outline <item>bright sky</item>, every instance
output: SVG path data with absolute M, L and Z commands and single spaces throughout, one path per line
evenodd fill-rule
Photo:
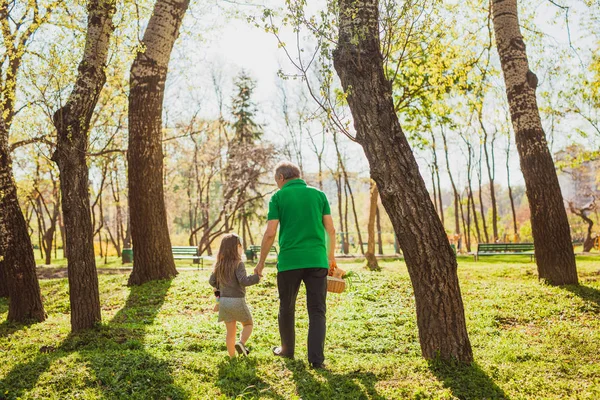
M 228 18 L 227 14 L 237 8 L 243 12 L 260 14 L 260 7 L 237 6 L 228 2 L 219 2 L 224 8 L 213 6 L 209 13 L 194 12 L 195 18 L 208 19 L 193 29 L 210 28 L 203 42 L 183 37 L 184 44 L 178 47 L 180 68 L 170 68 L 170 71 L 181 71 L 169 76 L 170 82 L 167 94 L 167 104 L 174 110 L 173 114 L 190 114 L 200 107 L 200 115 L 210 118 L 217 116 L 217 108 L 212 81 L 213 70 L 221 74 L 225 104 L 228 104 L 233 92 L 232 78 L 243 68 L 258 82 L 254 98 L 259 107 L 259 121 L 264 123 L 267 137 L 275 141 L 281 141 L 277 136 L 281 128 L 280 95 L 277 83 L 277 72 L 282 66 L 291 71 L 288 60 L 282 50 L 278 49 L 275 37 L 253 26 L 243 18 Z M 559 10 L 541 1 L 536 11 L 538 16 L 537 23 L 543 31 L 551 33 L 553 40 L 564 45 L 568 43 L 567 30 L 563 27 L 550 26 L 546 21 Z M 347 149 L 352 161 L 348 168 L 360 172 L 366 172 L 368 167 L 360 146 L 351 144 Z M 497 152 L 497 182 L 504 184 L 505 180 L 504 162 L 504 150 L 499 148 Z M 518 158 L 516 152 L 511 157 L 511 178 L 515 184 L 522 184 L 522 177 L 518 169 Z M 316 161 L 307 150 L 306 169 L 316 171 Z M 571 35 L 576 40 L 581 34 L 577 24 L 571 18 Z M 453 157 L 453 164 L 459 165 L 462 160 L 460 154 Z M 422 166 L 422 172 L 426 180 L 429 174 Z M 185 57 L 180 56 L 185 49 Z M 228 115 L 228 108 L 223 112 Z

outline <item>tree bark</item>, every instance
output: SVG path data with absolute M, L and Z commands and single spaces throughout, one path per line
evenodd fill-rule
M 357 235 L 361 254 L 364 254 L 365 252 L 363 244 L 362 234 L 360 229 L 360 225 L 356 209 L 355 201 L 352 189 L 351 190 L 350 182 L 344 168 L 345 179 L 345 183 L 347 187 L 350 197 L 353 215 L 355 222 L 355 227 L 357 231 Z
M 537 78 L 529 69 L 526 48 L 520 31 L 516 0 L 492 0 L 494 30 L 496 35 L 497 47 L 505 80 L 507 96 L 522 170 L 531 211 L 531 220 L 539 278 L 553 285 L 578 284 L 578 279 L 575 259 L 567 216 L 553 160 L 548 148 L 539 113 L 536 96 Z
M 455 233 L 460 236 L 461 232 L 460 226 L 460 222 L 461 214 L 459 209 L 460 205 L 460 197 L 457 189 L 455 183 L 450 167 L 448 149 L 446 136 L 442 126 L 441 131 L 443 141 L 444 151 L 446 163 L 446 167 L 451 184 L 454 196 L 455 220 Z M 460 247 L 458 245 L 457 249 Z M 460 245 L 460 238 L 459 243 Z
M 86 161 L 90 121 L 102 89 L 106 81 L 105 71 L 110 40 L 114 27 L 112 20 L 115 10 L 115 3 L 110 0 L 91 0 L 88 4 L 88 22 L 85 49 L 74 87 L 65 105 L 54 113 L 53 121 L 58 133 L 57 147 L 53 159 L 59 166 L 62 195 L 62 207 L 65 226 L 66 244 L 68 256 L 68 274 L 71 311 L 71 326 L 73 332 L 91 328 L 101 320 L 101 314 L 97 274 L 93 243 L 93 230 L 90 204 L 89 181 L 89 171 Z
M 350 0 L 340 0 L 339 39 L 334 54 L 334 66 L 339 76 L 351 109 L 357 134 L 356 139 L 363 147 L 370 165 L 371 175 L 379 189 L 383 204 L 390 217 L 403 252 L 414 289 L 419 336 L 423 357 L 430 359 L 437 357 L 446 360 L 455 359 L 465 362 L 471 362 L 473 358 L 465 321 L 463 305 L 458 280 L 456 259 L 440 220 L 437 215 L 411 149 L 398 121 L 392 98 L 392 88 L 383 71 L 383 58 L 380 50 L 377 0 L 365 0 L 361 2 Z
M 371 179 L 370 202 L 370 207 L 368 225 L 368 242 L 367 251 L 365 255 L 367 263 L 367 268 L 370 270 L 379 270 L 379 267 L 377 259 L 375 256 L 375 242 L 376 238 L 375 233 L 375 227 L 377 214 L 378 198 L 378 191 L 376 183 Z
M 382 235 L 381 218 L 381 214 L 379 206 L 377 205 L 376 217 L 377 229 L 378 252 L 379 256 L 384 254 L 383 248 Z
M 594 221 L 588 217 L 588 214 L 595 210 L 595 201 L 588 206 L 579 209 L 574 206 L 573 202 L 569 202 L 569 207 L 571 212 L 575 215 L 579 216 L 588 225 L 586 237 L 583 244 L 583 252 L 589 252 L 593 249 L 595 240 L 592 236 L 593 230 Z
M 163 179 L 162 116 L 162 107 L 169 60 L 174 43 L 178 36 L 181 23 L 189 4 L 189 0 L 157 0 L 142 41 L 146 51 L 138 52 L 131 68 L 129 107 L 129 146 L 128 155 L 129 201 L 132 237 L 134 248 L 134 264 L 128 285 L 139 285 L 148 281 L 171 278 L 177 275 L 171 249 L 164 198 Z
M 478 179 L 478 194 L 480 205 L 480 210 L 482 222 L 482 226 L 486 243 L 490 243 L 489 237 L 486 219 L 485 209 L 483 201 L 482 178 L 482 148 L 480 143 L 480 152 L 478 162 L 478 173 L 477 171 Z
M 438 212 L 439 213 L 438 209 L 437 196 L 437 188 L 435 182 L 435 175 L 434 168 L 432 165 L 430 169 L 431 170 L 432 188 L 432 195 L 434 207 L 437 213 Z
M 8 131 L 4 123 L 4 119 L 0 113 L 0 279 L 4 280 L 4 285 L 0 285 L 0 296 L 9 296 L 9 308 L 7 320 L 18 322 L 26 322 L 32 320 L 39 322 L 44 321 L 46 317 L 42 301 L 40 289 L 36 273 L 36 267 L 33 249 L 26 222 L 18 202 L 17 191 L 12 170 L 12 162 L 8 142 Z
M 8 283 L 8 279 L 9 279 L 5 271 L 3 260 L 0 260 L 0 298 L 8 298 L 9 296 Z
M 508 140 L 506 151 L 506 163 L 507 181 L 508 191 L 511 208 L 512 217 L 514 234 L 515 236 L 515 241 L 519 235 L 517 221 L 516 212 L 513 193 L 511 184 L 510 175 L 510 137 Z
M 493 241 L 496 242 L 499 240 L 498 226 L 497 224 L 498 220 L 497 203 L 495 192 L 495 162 L 494 151 L 495 133 L 492 137 L 491 144 L 491 157 L 488 151 L 488 134 L 483 122 L 483 118 L 480 114 L 479 118 L 484 137 L 483 145 L 490 189 L 490 194 L 492 214 L 492 227 Z
M 442 194 L 440 178 L 439 173 L 439 166 L 437 158 L 436 145 L 436 141 L 435 136 L 432 129 L 431 133 L 432 139 L 433 157 L 433 161 L 434 171 L 436 178 L 436 182 L 434 182 L 434 187 L 437 181 L 437 188 L 438 188 L 437 192 L 438 196 L 439 212 L 440 218 L 443 226 L 445 226 L 444 213 L 442 198 Z

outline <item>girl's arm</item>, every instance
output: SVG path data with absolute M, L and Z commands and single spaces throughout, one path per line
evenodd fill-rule
M 258 283 L 260 278 L 259 275 L 256 274 L 248 276 L 246 272 L 245 265 L 241 262 L 238 266 L 236 270 L 236 275 L 237 279 L 241 286 L 250 286 Z
M 217 288 L 217 284 L 216 279 L 214 272 L 210 274 L 209 283 L 212 287 Z

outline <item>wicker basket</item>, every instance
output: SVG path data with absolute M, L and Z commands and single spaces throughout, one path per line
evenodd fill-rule
M 331 276 L 327 276 L 327 289 L 329 292 L 336 293 L 340 293 L 344 291 L 346 286 L 346 284 L 344 280 L 340 278 L 336 278 Z

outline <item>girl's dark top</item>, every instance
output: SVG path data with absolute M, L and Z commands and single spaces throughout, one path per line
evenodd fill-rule
M 259 276 L 255 274 L 251 275 L 247 275 L 244 263 L 240 262 L 235 271 L 233 278 L 230 282 L 221 282 L 217 285 L 216 277 L 213 271 L 209 279 L 210 285 L 220 290 L 221 297 L 240 298 L 244 298 L 246 293 L 245 287 L 259 283 Z

